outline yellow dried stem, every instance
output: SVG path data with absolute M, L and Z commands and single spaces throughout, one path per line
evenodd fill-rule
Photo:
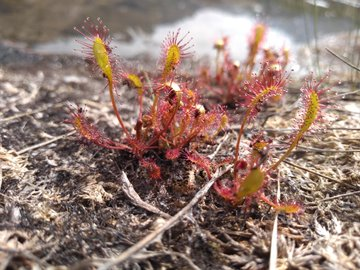
M 255 31 L 254 44 L 257 48 L 262 41 L 264 39 L 266 28 L 263 24 L 259 24 L 257 25 L 256 26 Z
M 211 139 L 216 137 L 222 130 L 224 130 L 228 123 L 228 117 L 225 113 L 224 115 L 222 115 L 220 122 L 220 124 L 218 128 L 215 133 L 211 136 Z

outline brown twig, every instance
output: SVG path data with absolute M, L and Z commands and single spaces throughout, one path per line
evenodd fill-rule
M 322 202 L 336 199 L 338 198 L 350 196 L 360 194 L 360 191 L 353 191 L 355 192 L 351 192 L 337 195 L 332 197 L 326 198 L 323 199 L 318 201 L 318 202 Z
M 152 205 L 142 200 L 140 196 L 138 194 L 134 189 L 127 176 L 123 170 L 121 174 L 120 180 L 122 184 L 122 188 L 126 195 L 131 201 L 133 204 L 144 209 L 148 211 L 159 215 L 167 219 L 169 219 L 171 216 Z
M 329 130 L 340 130 L 355 131 L 359 131 L 360 129 L 360 128 L 354 128 L 340 127 L 334 127 L 330 128 L 326 128 Z
M 216 171 L 213 177 L 204 186 L 204 187 L 199 190 L 190 202 L 175 215 L 166 221 L 163 225 L 146 236 L 141 240 L 118 256 L 114 258 L 109 259 L 106 263 L 98 268 L 102 270 L 108 269 L 113 266 L 117 265 L 129 259 L 138 252 L 147 246 L 151 243 L 160 235 L 175 225 L 182 220 L 185 215 L 196 205 L 201 198 L 203 198 L 208 191 L 219 177 L 228 171 L 229 171 L 231 166 L 227 166 L 224 170 L 220 171 Z

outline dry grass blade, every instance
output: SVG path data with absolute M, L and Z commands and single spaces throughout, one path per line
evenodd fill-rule
M 221 149 L 222 147 L 229 137 L 229 134 L 226 134 L 221 140 L 221 141 L 218 145 L 214 152 L 212 154 L 208 155 L 208 158 L 211 160 L 213 160 L 218 153 Z
M 2 162 L 0 165 L 0 190 L 1 192 L 2 182 Z
M 278 213 L 276 213 L 274 221 L 272 234 L 271 241 L 270 257 L 269 264 L 269 270 L 275 270 L 277 269 L 276 264 L 277 266 L 277 257 L 278 243 L 277 238 L 278 240 L 278 232 L 277 234 L 278 228 Z
M 326 179 L 330 181 L 335 182 L 350 188 L 353 189 L 357 189 L 359 188 L 355 186 L 345 182 L 335 179 L 317 172 L 313 170 L 311 170 L 293 163 L 288 161 L 282 161 L 285 163 L 294 167 L 311 173 Z
M 307 205 L 311 205 L 313 204 L 317 205 L 321 202 L 328 201 L 344 197 L 356 195 L 360 194 L 360 191 L 354 191 L 356 192 L 351 192 L 337 195 L 335 196 L 322 199 L 315 202 L 312 202 Z
M 148 211 L 159 215 L 167 219 L 169 219 L 171 216 L 152 205 L 142 200 L 140 196 L 138 194 L 133 187 L 124 171 L 123 172 L 122 170 L 120 179 L 122 184 L 122 188 L 126 195 L 131 201 L 133 204 L 144 209 Z
M 324 149 L 308 147 L 299 146 L 296 152 L 304 152 L 304 151 L 308 152 L 312 152 L 329 153 L 353 153 L 360 152 L 360 149 L 349 149 L 345 150 L 339 149 Z
M 16 152 L 17 155 L 20 155 L 29 151 L 45 146 L 54 142 L 60 140 L 64 138 L 72 135 L 76 133 L 76 131 L 71 131 L 71 132 L 55 137 L 54 138 L 44 142 L 34 145 L 28 147 Z
M 108 269 L 113 266 L 117 265 L 129 259 L 138 252 L 154 241 L 157 237 L 181 221 L 184 216 L 191 210 L 208 191 L 212 186 L 217 179 L 228 171 L 230 170 L 231 166 L 227 166 L 224 170 L 220 171 L 216 171 L 214 175 L 204 187 L 199 190 L 191 201 L 175 215 L 166 221 L 164 225 L 155 230 L 146 236 L 144 238 L 121 254 L 117 257 L 108 260 L 108 262 L 103 265 L 98 268 L 102 270 Z
M 278 243 L 278 213 L 276 213 L 274 220 L 272 235 L 271 240 L 270 256 L 269 265 L 269 270 L 275 270 L 277 269 Z M 277 183 L 277 201 L 279 201 L 280 197 L 280 182 L 278 178 Z
M 334 52 L 328 48 L 326 48 L 327 51 L 341 61 L 350 67 L 360 72 L 360 68 L 355 66 L 355 65 L 346 60 L 342 57 L 341 57 Z
M 39 110 L 33 110 L 29 112 L 21 113 L 8 117 L 1 119 L 0 118 L 0 123 L 5 122 L 6 122 L 20 118 L 25 116 L 29 116 L 46 110 L 49 109 L 49 106 L 46 106 L 46 107 L 38 109 Z M 63 106 L 64 103 L 57 103 L 59 104 L 53 105 L 51 107 L 52 109 L 57 108 Z
M 271 132 L 280 133 L 284 133 L 293 132 L 294 130 L 295 129 L 287 128 L 263 128 L 261 131 Z M 347 127 L 327 127 L 326 130 L 340 130 L 355 131 L 359 131 L 360 129 L 360 128 L 354 127 L 349 128 Z M 239 130 L 240 126 L 238 125 L 232 125 L 230 128 L 226 129 L 226 131 Z M 261 130 L 253 128 L 255 129 L 245 129 L 245 132 L 252 132 L 250 131 L 256 132 L 260 131 Z M 343 110 L 337 110 L 340 111 L 345 111 Z
M 2 182 L 2 170 L 4 170 L 4 172 L 8 172 L 8 176 L 22 178 L 23 176 L 28 170 L 26 167 L 28 163 L 26 157 L 18 155 L 18 154 L 11 150 L 10 151 L 0 146 L 0 188 L 1 190 Z

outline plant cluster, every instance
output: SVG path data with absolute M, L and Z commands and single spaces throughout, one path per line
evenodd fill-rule
M 94 72 L 102 75 L 107 82 L 107 86 L 113 109 L 125 137 L 119 141 L 115 141 L 108 138 L 101 132 L 86 118 L 84 110 L 80 108 L 72 112 L 72 117 L 67 121 L 72 124 L 79 135 L 83 138 L 95 144 L 109 149 L 124 150 L 131 152 L 140 160 L 139 164 L 147 170 L 149 176 L 154 179 L 161 178 L 161 170 L 154 160 L 146 157 L 146 153 L 153 150 L 165 151 L 166 158 L 170 160 L 176 159 L 187 150 L 195 150 L 197 145 L 211 141 L 227 125 L 228 119 L 225 109 L 220 106 L 216 106 L 212 110 L 208 110 L 200 103 L 197 91 L 189 88 L 188 84 L 177 80 L 177 68 L 184 59 L 190 57 L 191 41 L 186 34 L 180 38 L 180 30 L 170 33 L 163 42 L 161 57 L 159 61 L 160 68 L 159 72 L 146 80 L 143 76 L 126 68 L 112 51 L 108 28 L 99 20 L 96 25 L 89 19 L 85 19 L 82 29 L 74 28 L 85 37 L 85 41 L 79 41 L 83 47 L 83 52 L 86 57 L 86 61 Z M 130 90 L 137 91 L 139 113 L 133 131 L 127 129 L 118 108 L 117 99 L 121 100 L 119 93 L 120 88 L 126 84 Z M 153 97 L 151 105 L 145 109 L 143 101 L 144 95 Z
M 262 133 L 257 133 L 248 146 L 242 146 L 240 142 L 244 134 L 245 127 L 252 123 L 266 103 L 272 99 L 279 99 L 285 93 L 289 77 L 285 70 L 288 60 L 288 51 L 284 49 L 279 53 L 261 47 L 267 28 L 260 23 L 254 27 L 252 36 L 249 40 L 249 55 L 242 65 L 232 60 L 227 48 L 228 38 L 223 38 L 216 42 L 215 47 L 217 53 L 215 73 L 213 77 L 209 70 L 202 72 L 195 84 L 181 82 L 181 77 L 176 70 L 183 60 L 191 56 L 191 41 L 186 33 L 182 38 L 179 30 L 168 34 L 162 46 L 162 54 L 159 62 L 160 70 L 145 81 L 144 75 L 126 69 L 112 51 L 108 28 L 99 20 L 96 25 L 87 19 L 81 29 L 74 28 L 85 37 L 85 41 L 80 41 L 87 61 L 94 71 L 102 75 L 106 81 L 113 109 L 123 133 L 119 141 L 110 140 L 88 120 L 82 107 L 72 111 L 72 117 L 68 121 L 82 138 L 102 147 L 131 152 L 140 160 L 139 164 L 147 170 L 149 177 L 156 179 L 161 178 L 161 170 L 154 160 L 146 157 L 149 151 L 163 151 L 167 159 L 173 160 L 183 156 L 204 170 L 210 178 L 214 168 L 227 163 L 233 163 L 231 176 L 217 181 L 214 186 L 218 194 L 235 205 L 253 199 L 261 200 L 277 210 L 289 213 L 297 213 L 302 208 L 296 203 L 282 203 L 268 199 L 262 190 L 270 178 L 270 173 L 276 170 L 281 162 L 287 158 L 306 134 L 324 120 L 324 110 L 327 101 L 323 96 L 329 89 L 321 86 L 326 76 L 318 82 L 310 76 L 301 89 L 301 108 L 296 119 L 296 126 L 285 151 L 276 161 L 271 157 L 272 141 Z M 220 162 L 212 161 L 196 152 L 196 148 L 213 140 L 228 125 L 228 114 L 223 106 L 212 106 L 212 110 L 207 110 L 210 104 L 201 104 L 196 88 L 201 87 L 218 91 L 222 95 L 224 102 L 236 101 L 245 111 L 240 124 L 234 154 Z M 117 99 L 121 100 L 119 90 L 125 85 L 137 92 L 139 111 L 136 123 L 132 131 L 127 129 L 117 106 Z M 263 54 L 263 62 L 257 74 L 254 73 L 256 58 L 261 50 Z M 151 97 L 151 103 L 146 108 L 143 102 L 144 95 Z
M 327 76 L 318 81 L 311 78 L 306 82 L 301 89 L 301 101 L 302 105 L 295 120 L 295 126 L 294 131 L 290 137 L 287 148 L 283 154 L 273 163 L 269 162 L 269 153 L 271 149 L 272 140 L 264 137 L 261 133 L 255 136 L 251 143 L 246 147 L 241 149 L 243 153 L 249 153 L 246 155 L 240 154 L 240 142 L 244 132 L 244 127 L 257 116 L 258 111 L 254 108 L 266 102 L 274 95 L 278 95 L 279 91 L 283 92 L 283 85 L 276 83 L 264 85 L 256 91 L 247 104 L 245 113 L 238 134 L 233 161 L 233 174 L 231 179 L 222 179 L 216 183 L 215 188 L 221 196 L 235 204 L 237 204 L 254 197 L 261 200 L 277 210 L 289 213 L 295 213 L 301 210 L 299 205 L 295 203 L 285 203 L 273 202 L 265 196 L 262 189 L 268 180 L 270 173 L 276 170 L 282 161 L 286 159 L 296 147 L 303 138 L 305 134 L 312 131 L 324 121 L 324 109 L 329 101 L 323 96 L 330 88 L 321 88 L 321 84 Z
M 200 78 L 198 82 L 199 88 L 208 90 L 214 93 L 221 98 L 223 103 L 232 105 L 235 102 L 241 101 L 245 91 L 251 93 L 251 89 L 247 89 L 248 82 L 257 80 L 263 82 L 265 72 L 267 76 L 272 75 L 266 70 L 270 70 L 273 73 L 282 74 L 289 61 L 289 50 L 284 46 L 280 51 L 276 51 L 268 47 L 264 47 L 263 44 L 266 36 L 267 28 L 264 24 L 258 23 L 253 28 L 249 37 L 248 44 L 248 55 L 243 61 L 235 60 L 231 57 L 229 50 L 229 37 L 224 37 L 217 40 L 214 44 L 214 49 L 216 50 L 215 75 L 212 77 L 209 67 L 202 68 Z M 264 63 L 260 68 L 260 70 L 256 75 L 254 72 L 257 62 Z

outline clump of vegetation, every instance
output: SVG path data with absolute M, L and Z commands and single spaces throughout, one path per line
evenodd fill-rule
M 205 89 L 213 93 L 220 98 L 223 103 L 231 105 L 241 100 L 248 91 L 249 84 L 257 81 L 262 84 L 274 74 L 277 77 L 274 79 L 283 79 L 278 82 L 284 82 L 284 78 L 279 78 L 278 74 L 282 76 L 289 61 L 289 50 L 285 47 L 278 51 L 263 46 L 264 41 L 266 36 L 267 28 L 264 24 L 259 23 L 254 26 L 248 41 L 248 56 L 242 61 L 232 58 L 229 51 L 229 37 L 224 37 L 217 40 L 214 44 L 214 49 L 216 50 L 215 73 L 212 77 L 209 67 L 203 67 L 198 82 L 199 88 Z M 254 73 L 257 61 L 262 63 L 259 73 Z
M 112 51 L 108 29 L 99 18 L 97 24 L 92 23 L 88 18 L 81 29 L 74 28 L 85 37 L 85 41 L 79 41 L 83 46 L 83 51 L 87 61 L 93 71 L 103 76 L 106 81 L 113 109 L 125 138 L 120 138 L 120 142 L 109 139 L 101 132 L 86 118 L 84 110 L 80 108 L 72 112 L 72 116 L 69 121 L 81 137 L 100 146 L 110 149 L 123 150 L 131 152 L 140 160 L 139 164 L 147 170 L 150 177 L 154 179 L 161 178 L 160 168 L 154 160 L 145 156 L 150 150 L 165 151 L 166 158 L 170 160 L 176 159 L 187 150 L 195 149 L 199 144 L 211 141 L 229 123 L 225 108 L 218 106 L 208 112 L 200 102 L 197 91 L 190 88 L 187 83 L 178 81 L 176 75 L 177 68 L 184 59 L 191 56 L 191 40 L 185 35 L 180 38 L 180 30 L 170 33 L 163 42 L 159 74 L 155 74 L 144 83 L 144 78 L 140 74 L 126 70 L 118 58 Z M 127 129 L 118 108 L 117 99 L 122 100 L 118 92 L 122 85 L 127 85 L 130 90 L 137 91 L 139 112 L 137 122 L 133 128 L 133 132 Z M 143 99 L 144 95 L 152 96 L 152 105 L 148 108 L 144 109 Z
M 161 178 L 161 169 L 154 160 L 146 155 L 151 151 L 157 151 L 164 154 L 169 161 L 184 157 L 203 169 L 210 179 L 214 169 L 227 163 L 233 164 L 231 176 L 217 181 L 214 187 L 219 195 L 237 205 L 245 201 L 249 202 L 253 199 L 260 200 L 268 204 L 276 210 L 288 213 L 298 213 L 301 209 L 300 205 L 292 202 L 282 203 L 268 199 L 263 192 L 263 188 L 269 180 L 270 174 L 278 168 L 279 164 L 287 158 L 307 133 L 324 119 L 324 111 L 327 101 L 323 96 L 330 89 L 321 87 L 326 77 L 317 82 L 310 76 L 301 89 L 301 108 L 296 120 L 297 124 L 284 153 L 276 159 L 272 153 L 272 140 L 257 132 L 249 146 L 245 147 L 240 144 L 246 126 L 253 122 L 268 100 L 279 100 L 286 91 L 289 75 L 285 70 L 289 56 L 288 50 L 282 49 L 280 53 L 261 47 L 267 28 L 260 23 L 254 27 L 252 36 L 249 40 L 249 54 L 243 64 L 232 60 L 227 48 L 228 38 L 223 38 L 214 43 L 217 51 L 215 73 L 212 77 L 210 69 L 204 69 L 199 76 L 194 75 L 195 83 L 186 82 L 177 71 L 182 61 L 191 56 L 191 40 L 187 34 L 181 36 L 180 31 L 169 33 L 163 44 L 158 73 L 146 75 L 128 70 L 112 51 L 108 28 L 99 20 L 96 25 L 87 19 L 81 29 L 74 28 L 85 37 L 85 41 L 78 41 L 82 44 L 85 56 L 93 71 L 103 76 L 106 81 L 113 109 L 123 133 L 119 141 L 114 141 L 103 134 L 86 118 L 84 110 L 80 107 L 72 112 L 72 117 L 68 120 L 82 138 L 102 147 L 131 152 L 140 160 L 139 165 L 146 169 L 150 178 L 157 179 Z M 221 96 L 224 104 L 235 103 L 245 109 L 238 133 L 234 153 L 221 161 L 212 161 L 196 151 L 200 146 L 214 141 L 217 135 L 225 129 L 229 121 L 228 113 L 222 104 L 201 104 L 198 92 L 201 88 L 210 89 Z M 137 91 L 139 111 L 137 121 L 132 131 L 127 129 L 118 108 L 117 99 L 121 101 L 119 90 L 125 84 L 130 90 Z M 264 56 L 258 72 L 254 73 L 256 59 L 261 51 Z M 145 95 L 153 98 L 149 106 L 145 107 L 143 100 Z
M 243 158 L 240 158 L 240 143 L 244 130 L 244 126 L 254 118 L 258 112 L 255 108 L 262 105 L 270 98 L 283 92 L 284 83 L 278 83 L 283 80 L 272 80 L 273 83 L 262 85 L 260 88 L 254 87 L 253 94 L 247 104 L 245 113 L 238 134 L 233 162 L 233 175 L 231 180 L 227 179 L 221 180 L 216 183 L 215 187 L 217 191 L 221 196 L 235 204 L 237 204 L 252 197 L 263 201 L 277 210 L 283 211 L 289 213 L 294 213 L 300 211 L 300 207 L 297 203 L 283 204 L 271 201 L 263 194 L 262 189 L 267 181 L 271 172 L 275 171 L 282 161 L 287 158 L 303 138 L 305 134 L 311 130 L 315 130 L 319 123 L 324 122 L 324 109 L 328 104 L 328 100 L 323 96 L 330 88 L 321 88 L 321 84 L 327 76 L 318 82 L 311 78 L 306 82 L 301 89 L 302 94 L 301 99 L 301 107 L 295 120 L 296 126 L 292 135 L 289 140 L 287 149 L 274 164 L 269 163 L 269 153 L 271 149 L 271 140 L 267 139 L 261 134 L 257 135 L 247 148 L 249 149 L 241 149 L 249 154 Z

